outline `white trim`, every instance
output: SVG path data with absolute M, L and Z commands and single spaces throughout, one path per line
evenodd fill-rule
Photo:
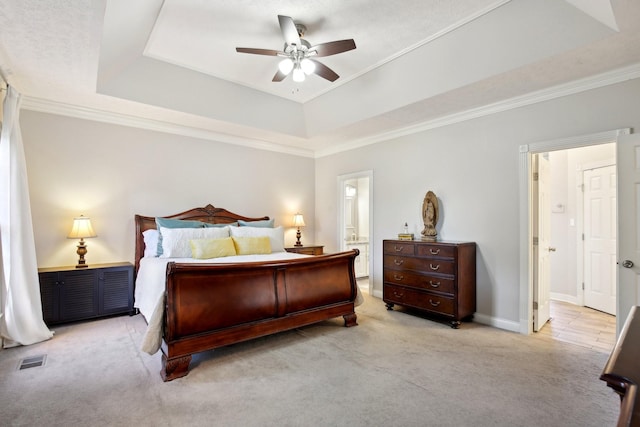
M 520 326 L 517 322 L 507 320 L 479 313 L 474 313 L 474 322 L 514 332 L 519 332 Z
M 519 316 L 520 320 L 519 331 L 523 334 L 531 334 L 533 330 L 532 314 L 533 288 L 533 278 L 531 269 L 533 252 L 531 244 L 532 240 L 531 207 L 531 182 L 530 178 L 531 155 L 537 153 L 615 142 L 619 136 L 632 133 L 630 128 L 624 128 L 615 130 L 586 135 L 547 141 L 536 142 L 520 146 L 519 153 L 519 181 L 520 225 L 519 229 L 520 243 L 520 260 L 519 267 L 520 293 Z
M 163 122 L 156 120 L 122 114 L 94 108 L 85 107 L 27 96 L 22 97 L 22 108 L 29 110 L 55 114 L 151 130 L 245 146 L 253 148 L 301 156 L 318 158 L 351 150 L 384 141 L 465 121 L 509 110 L 622 82 L 640 77 L 640 63 L 622 68 L 498 102 L 405 127 L 355 140 L 325 149 L 314 150 L 281 145 L 256 138 L 235 136 L 214 131 Z
M 551 295 L 551 299 L 555 301 L 559 301 L 569 303 L 576 305 L 580 305 L 578 299 L 574 296 L 565 294 L 557 293 L 553 293 L 552 291 Z
M 313 150 L 282 145 L 273 143 L 255 138 L 237 136 L 215 131 L 172 123 L 93 108 L 75 105 L 34 97 L 24 96 L 22 99 L 21 108 L 32 111 L 48 113 L 124 126 L 137 128 L 220 142 L 257 149 L 295 155 L 303 157 L 314 157 Z

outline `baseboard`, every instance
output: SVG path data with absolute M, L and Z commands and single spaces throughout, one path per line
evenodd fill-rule
M 519 322 L 516 322 L 498 318 L 480 313 L 474 313 L 474 321 L 478 323 L 506 330 L 513 332 L 520 333 L 520 326 Z
M 575 305 L 579 305 L 577 297 L 575 296 L 559 293 L 557 293 L 551 292 L 550 297 L 552 300 L 570 303 Z

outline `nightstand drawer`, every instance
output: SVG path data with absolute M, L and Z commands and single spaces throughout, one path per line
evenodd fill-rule
M 300 246 L 296 247 L 288 247 L 284 249 L 288 252 L 310 255 L 322 255 L 323 253 L 323 247 L 325 246 Z

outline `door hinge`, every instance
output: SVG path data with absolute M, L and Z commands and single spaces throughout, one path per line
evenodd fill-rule
M 581 236 L 582 240 L 583 242 L 585 240 L 585 236 L 583 232 Z
M 533 181 L 538 181 L 539 179 L 539 174 L 538 172 L 534 172 L 533 175 Z
M 533 303 L 533 308 L 534 310 L 538 310 L 538 303 L 539 302 L 535 301 Z
M 585 191 L 585 185 L 584 183 L 580 185 L 582 193 L 583 192 Z
M 533 237 L 533 244 L 534 246 L 539 244 L 539 238 L 537 237 Z
M 585 290 L 585 284 L 586 283 L 582 282 L 582 290 Z

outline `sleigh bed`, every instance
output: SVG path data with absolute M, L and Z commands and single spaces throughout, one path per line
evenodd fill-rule
M 284 251 L 281 227 L 269 228 L 268 217 L 255 218 L 245 217 L 211 205 L 160 218 L 135 215 L 136 234 L 135 263 L 136 281 L 135 302 L 149 325 L 141 348 L 152 355 L 159 349 L 162 353 L 161 379 L 168 381 L 187 375 L 192 354 L 291 329 L 342 316 L 346 327 L 357 325 L 355 307 L 358 294 L 354 271 L 354 260 L 358 254 L 357 250 L 318 256 L 300 255 Z M 174 257 L 178 252 L 166 251 L 158 256 L 161 247 L 167 248 L 179 232 L 194 233 L 209 233 L 209 228 L 226 229 L 231 234 L 268 235 L 270 239 L 272 252 L 261 250 L 259 254 L 244 254 L 209 258 Z M 203 228 L 208 230 L 180 230 L 183 223 L 174 220 L 186 221 L 193 228 Z M 147 230 L 161 230 L 165 240 L 158 245 L 153 238 L 159 233 Z M 158 227 L 159 221 L 172 221 L 174 230 Z M 196 243 L 209 242 L 213 239 L 194 239 L 188 241 L 194 251 Z M 241 239 L 233 237 L 236 246 Z

